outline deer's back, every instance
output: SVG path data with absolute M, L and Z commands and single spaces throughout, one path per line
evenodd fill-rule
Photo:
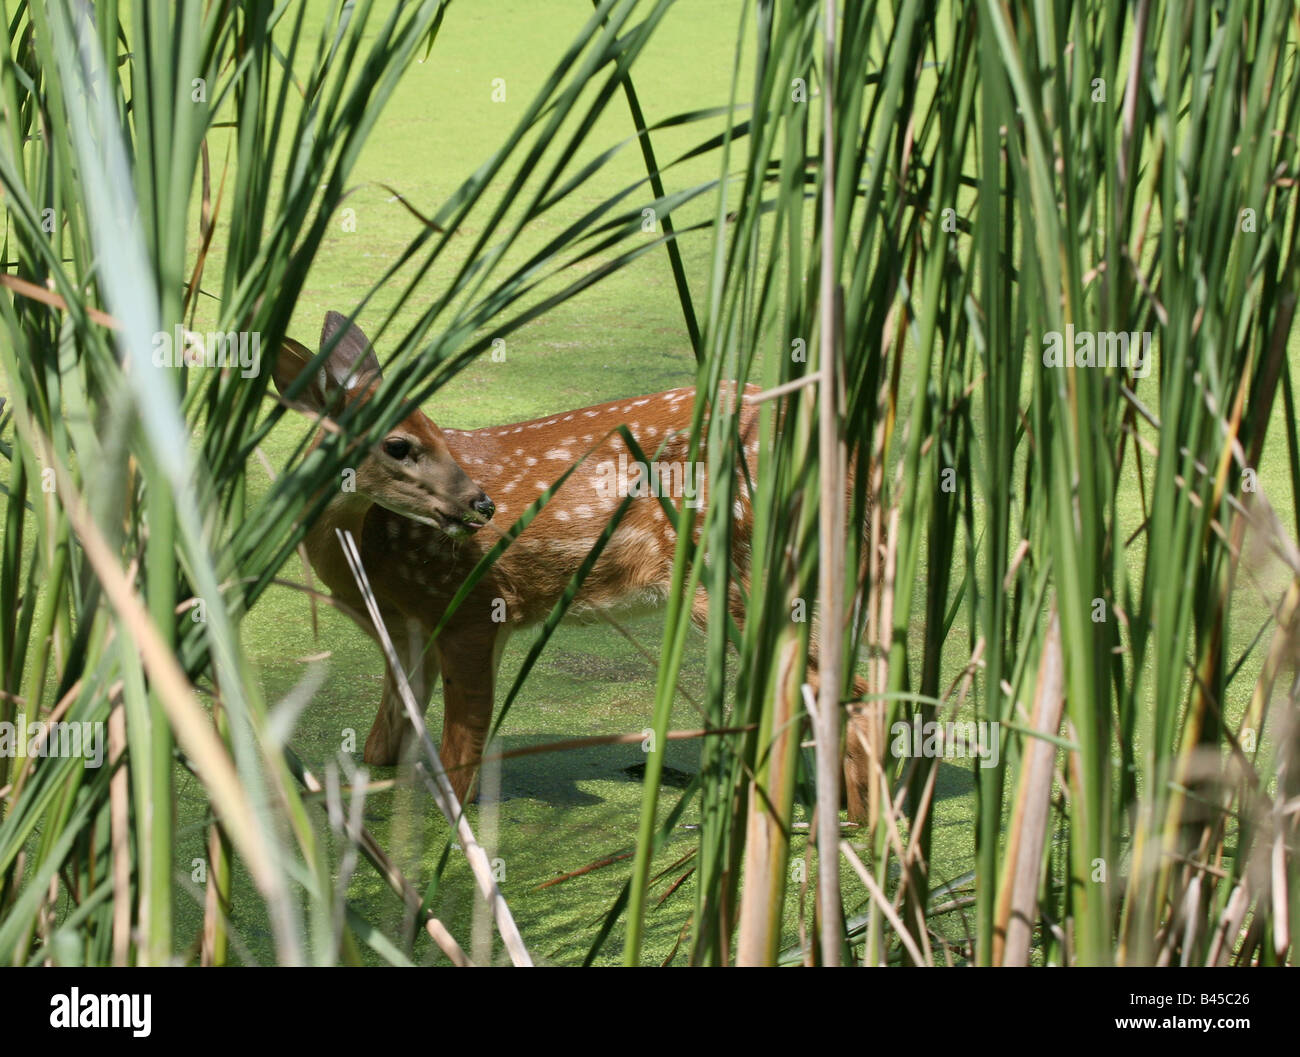
M 689 432 L 694 410 L 694 390 L 689 388 L 627 399 L 525 422 L 473 431 L 444 430 L 449 448 L 464 470 L 495 501 L 497 513 L 492 524 L 469 537 L 449 538 L 438 531 L 376 506 L 366 515 L 362 553 L 368 569 L 380 566 L 394 570 L 375 588 L 382 601 L 432 628 L 469 572 L 538 497 L 572 469 L 546 505 L 499 558 L 459 609 L 455 622 L 502 619 L 514 627 L 536 622 L 547 615 L 607 527 L 610 518 L 628 495 L 633 496 L 570 609 L 570 616 L 581 617 L 599 609 L 619 611 L 657 605 L 668 592 L 676 538 L 659 497 L 679 507 L 688 502 L 701 511 L 709 493 L 703 453 L 698 464 L 688 463 Z M 752 520 L 747 482 L 739 475 L 732 509 L 737 561 L 747 561 Z M 741 407 L 740 435 L 751 478 L 757 467 L 757 409 L 747 404 Z M 615 430 L 626 425 L 644 459 Z

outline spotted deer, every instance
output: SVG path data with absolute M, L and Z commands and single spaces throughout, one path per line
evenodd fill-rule
M 458 798 L 466 800 L 493 716 L 495 676 L 509 634 L 546 618 L 624 497 L 619 476 L 636 477 L 636 458 L 615 429 L 624 424 L 653 463 L 686 468 L 695 390 L 681 388 L 480 430 L 442 430 L 417 408 L 389 432 L 356 466 L 355 489 L 336 494 L 305 534 L 305 548 L 313 569 L 336 597 L 359 613 L 366 608 L 335 531 L 347 530 L 355 539 L 382 617 L 420 707 L 426 707 L 440 673 L 445 691 L 440 755 Z M 571 617 L 642 608 L 665 601 L 671 585 L 675 532 L 657 497 L 636 495 L 568 610 Z M 371 396 L 381 380 L 381 368 L 366 336 L 343 316 L 331 311 L 325 319 L 320 346 L 338 341 L 317 377 L 289 405 L 316 416 Z M 467 575 L 499 537 L 479 530 L 496 514 L 509 525 L 581 458 L 581 464 L 482 578 L 429 649 L 429 639 Z M 387 668 L 379 710 L 365 744 L 364 760 L 371 765 L 395 765 L 414 739 L 391 666 Z M 866 719 L 855 713 L 847 742 L 845 785 L 850 815 L 862 818 L 867 800 Z M 742 476 L 735 491 L 733 545 L 738 580 L 747 588 L 752 519 L 748 485 Z M 309 362 L 311 351 L 286 339 L 272 374 L 283 395 Z M 757 468 L 758 408 L 742 400 L 739 431 L 751 480 Z M 700 627 L 708 620 L 708 600 L 702 591 L 693 601 L 692 619 Z M 680 468 L 676 489 L 699 484 L 698 500 L 707 502 L 707 482 L 681 481 L 690 471 Z M 744 616 L 739 589 L 728 605 L 739 625 Z

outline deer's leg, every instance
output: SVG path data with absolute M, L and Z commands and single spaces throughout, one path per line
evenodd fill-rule
M 881 726 L 883 718 L 882 701 L 850 705 L 846 737 L 844 769 L 847 806 L 849 817 L 856 821 L 866 821 L 876 817 L 881 793 L 880 770 L 883 765 L 884 733 Z M 860 700 L 870 691 L 867 682 L 862 676 L 855 676 L 853 682 L 853 696 Z
M 710 608 L 708 594 L 702 589 L 697 593 L 692 606 L 691 618 L 694 625 L 702 632 L 707 633 L 710 621 Z M 738 628 L 742 633 L 745 625 L 745 609 L 740 587 L 734 581 L 729 584 L 728 609 Z M 745 592 L 748 593 L 748 582 L 744 583 Z
M 498 624 L 450 635 L 445 631 L 438 641 L 444 687 L 444 716 L 440 756 L 458 800 L 464 805 L 469 800 L 492 719 L 496 670 L 507 635 L 505 629 Z
M 883 733 L 880 729 L 879 703 L 850 705 L 845 738 L 843 768 L 843 801 L 850 819 L 861 822 L 875 816 L 875 806 L 880 792 L 878 775 L 882 760 Z M 815 644 L 810 649 L 806 677 L 815 697 L 820 695 L 821 678 L 818 666 L 818 654 Z M 853 697 L 860 699 L 868 693 L 869 687 L 864 677 L 854 675 L 853 680 Z
M 862 821 L 874 816 L 874 807 L 879 791 L 877 772 L 881 759 L 880 751 L 883 742 L 878 705 L 855 705 L 850 708 L 844 750 L 843 797 L 850 819 Z M 692 622 L 703 631 L 709 622 L 709 605 L 707 596 L 702 590 L 692 604 Z M 816 697 L 820 691 L 820 676 L 815 638 L 810 648 L 806 677 Z M 743 630 L 745 614 L 741 594 L 733 582 L 728 608 L 738 627 Z M 868 691 L 868 683 L 860 676 L 854 676 L 854 698 L 862 698 Z M 876 763 L 870 763 L 873 755 Z
M 386 663 L 384 687 L 380 706 L 365 745 L 364 759 L 367 764 L 378 766 L 392 766 L 400 762 L 404 751 L 414 744 L 414 731 L 400 694 L 398 680 L 392 666 Z M 417 704 L 423 713 L 436 686 L 439 669 L 434 649 L 428 648 L 425 630 L 419 622 L 398 617 L 384 621 Z

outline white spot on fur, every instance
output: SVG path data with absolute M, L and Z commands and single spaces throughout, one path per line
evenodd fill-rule
M 575 513 L 578 517 L 586 519 L 593 517 L 593 512 L 590 506 L 585 505 L 581 505 L 576 508 Z
M 566 522 L 570 520 L 570 516 L 568 512 L 564 510 L 558 510 L 555 514 L 556 519 L 559 521 Z
M 545 452 L 545 458 L 554 461 L 569 461 L 573 458 L 568 448 L 555 448 Z
M 625 546 L 640 548 L 658 549 L 660 538 L 657 533 L 634 527 L 628 528 L 621 527 L 616 537 L 619 543 Z
M 584 416 L 589 418 L 593 418 L 598 416 L 600 412 L 592 410 L 583 412 Z
M 525 465 L 530 467 L 536 465 L 538 460 L 534 456 L 529 456 L 525 458 Z

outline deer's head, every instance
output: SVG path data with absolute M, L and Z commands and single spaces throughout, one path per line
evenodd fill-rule
M 473 532 L 490 520 L 496 510 L 492 501 L 451 456 L 442 431 L 418 407 L 387 433 L 356 467 L 356 494 L 398 514 L 435 528 L 452 537 Z M 367 337 L 345 317 L 333 311 L 326 314 L 321 337 L 322 349 L 335 340 L 334 348 L 315 376 L 288 404 L 308 415 L 336 414 L 347 404 L 370 399 L 381 381 L 381 368 Z M 272 372 L 277 387 L 283 395 L 309 365 L 314 354 L 297 342 L 286 338 Z

